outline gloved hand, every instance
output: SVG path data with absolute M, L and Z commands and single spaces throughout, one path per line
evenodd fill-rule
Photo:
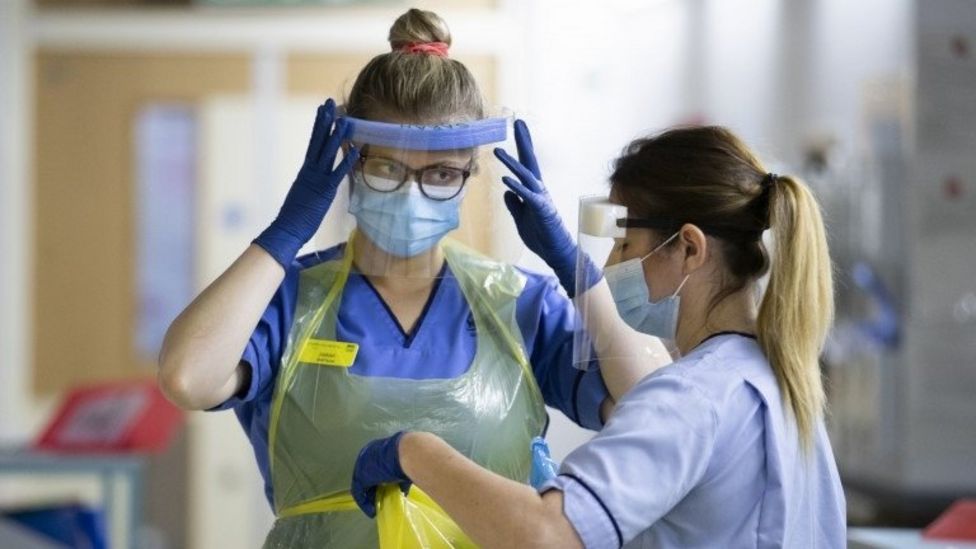
M 576 294 L 576 268 L 578 248 L 572 236 L 565 227 L 541 179 L 541 174 L 535 156 L 529 131 L 524 121 L 515 120 L 514 131 L 519 160 L 513 158 L 501 148 L 495 148 L 495 156 L 516 175 L 519 181 L 507 176 L 501 179 L 510 190 L 504 196 L 506 205 L 514 219 L 520 236 L 530 250 L 537 254 L 552 268 L 563 287 L 571 298 Z M 585 277 L 582 288 L 587 290 L 602 278 L 602 272 L 589 258 L 583 256 Z
M 375 500 L 378 486 L 382 484 L 393 483 L 399 483 L 401 490 L 406 494 L 412 483 L 401 468 L 398 445 L 405 432 L 401 431 L 387 438 L 374 440 L 365 445 L 360 452 L 355 463 L 352 479 L 351 493 L 360 509 L 368 516 L 372 518 L 376 516 L 376 504 Z
M 275 220 L 253 242 L 265 250 L 286 269 L 295 258 L 301 247 L 312 238 L 336 196 L 338 186 L 360 156 L 354 147 L 350 147 L 343 160 L 337 167 L 333 168 L 341 142 L 349 137 L 351 128 L 343 118 L 336 122 L 335 102 L 329 98 L 323 105 L 319 106 L 304 162 Z
M 548 445 L 544 438 L 540 437 L 535 437 L 531 443 L 531 448 L 532 464 L 530 476 L 530 483 L 533 488 L 538 489 L 546 482 L 555 477 L 558 473 L 558 465 L 551 457 L 550 450 Z

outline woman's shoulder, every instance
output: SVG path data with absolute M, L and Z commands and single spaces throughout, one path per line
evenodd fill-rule
M 753 339 L 736 335 L 723 335 L 705 343 L 692 352 L 669 365 L 656 371 L 644 380 L 651 382 L 657 376 L 673 376 L 692 386 L 719 409 L 730 407 L 750 407 L 755 404 L 760 404 L 767 400 L 765 393 L 771 388 L 775 390 L 775 377 L 758 343 Z

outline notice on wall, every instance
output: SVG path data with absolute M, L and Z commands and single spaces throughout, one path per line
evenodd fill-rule
M 195 216 L 197 125 L 194 109 L 189 105 L 169 104 L 150 104 L 136 115 L 134 137 L 136 141 L 135 184 L 137 297 L 138 301 L 134 331 L 136 348 L 140 356 L 154 363 L 169 324 L 192 299 L 194 290 Z

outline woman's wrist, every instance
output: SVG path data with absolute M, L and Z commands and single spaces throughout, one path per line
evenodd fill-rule
M 417 461 L 417 456 L 424 444 L 429 444 L 429 437 L 437 438 L 436 436 L 425 432 L 405 432 L 401 438 L 398 445 L 398 455 L 401 469 L 407 477 L 412 479 L 416 471 L 414 466 Z

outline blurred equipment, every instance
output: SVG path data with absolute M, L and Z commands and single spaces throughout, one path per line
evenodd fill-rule
M 32 449 L 0 452 L 0 479 L 31 478 L 92 479 L 97 486 L 97 502 L 78 503 L 84 499 L 65 485 L 57 496 L 39 496 L 32 490 L 23 496 L 28 503 L 7 505 L 10 510 L 0 513 L 8 519 L 45 536 L 59 546 L 92 548 L 115 547 L 138 547 L 142 538 L 144 485 L 151 454 L 160 454 L 170 447 L 182 424 L 182 413 L 168 402 L 159 391 L 155 382 L 142 380 L 97 385 L 71 390 Z M 37 504 L 37 497 L 43 497 L 43 504 Z
M 960 500 L 955 503 L 923 532 L 923 537 L 933 540 L 964 541 L 976 543 L 976 500 Z
M 848 534 L 849 548 L 856 549 L 976 549 L 976 500 L 960 500 L 954 504 L 924 530 L 905 528 L 850 528 Z
M 125 452 L 158 452 L 167 448 L 182 421 L 182 412 L 169 403 L 160 392 L 154 381 L 139 381 L 107 384 L 82 388 L 70 391 L 59 410 L 36 444 L 38 450 L 71 453 L 90 452 L 120 453 Z
M 918 527 L 928 522 L 952 500 L 976 493 L 976 409 L 971 398 L 976 391 L 976 212 L 976 107 L 976 59 L 969 45 L 976 44 L 976 4 L 941 0 L 917 4 L 914 23 L 916 75 L 912 85 L 902 80 L 870 82 L 865 86 L 866 164 L 841 166 L 821 147 L 812 147 L 807 156 L 808 177 L 816 186 L 828 220 L 833 255 L 838 267 L 838 317 L 825 358 L 829 380 L 830 424 L 838 462 L 847 489 L 868 497 L 879 519 Z
M 14 549 L 63 549 L 63 545 L 57 543 L 51 540 L 48 537 L 7 518 L 0 516 L 0 539 L 5 540 L 5 546 Z
M 50 547 L 65 547 L 91 549 L 106 549 L 108 546 L 105 533 L 104 516 L 100 511 L 76 504 L 44 508 L 36 508 L 5 512 L 0 515 L 1 519 L 16 524 L 40 537 L 32 541 L 22 540 L 16 547 L 23 549 L 46 549 Z M 14 547 L 6 537 L 4 547 Z M 5 532 L 0 525 L 0 533 Z
M 40 479 L 54 476 L 66 478 L 88 477 L 96 479 L 100 487 L 100 505 L 94 509 L 79 505 L 75 497 L 65 498 L 64 503 L 49 503 L 41 507 L 31 506 L 0 513 L 60 543 L 68 543 L 67 547 L 106 548 L 105 539 L 111 540 L 111 547 L 138 547 L 138 535 L 142 520 L 144 460 L 133 456 L 60 456 L 29 452 L 0 452 L 0 478 L 32 477 Z

